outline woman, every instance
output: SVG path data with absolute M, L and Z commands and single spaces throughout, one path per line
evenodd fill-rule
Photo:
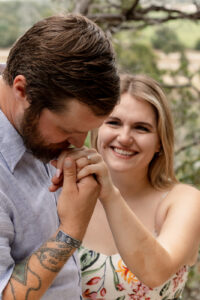
M 96 206 L 83 241 L 83 245 L 79 250 L 82 274 L 83 299 L 132 299 L 157 300 L 178 299 L 181 295 L 187 278 L 188 266 L 192 266 L 196 262 L 198 251 L 200 235 L 200 194 L 195 188 L 178 182 L 175 177 L 173 169 L 173 127 L 170 111 L 165 96 L 157 83 L 152 79 L 145 76 L 138 76 L 124 75 L 121 79 L 121 100 L 99 130 L 96 142 L 97 153 L 94 149 L 77 151 L 71 154 L 76 161 L 78 170 L 77 180 L 94 173 L 101 186 L 100 199 Z

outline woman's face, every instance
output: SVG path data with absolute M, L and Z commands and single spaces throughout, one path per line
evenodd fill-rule
M 148 167 L 155 153 L 159 152 L 160 146 L 159 135 L 158 137 L 156 114 L 151 104 L 146 101 L 136 99 L 126 92 L 121 97 L 120 103 L 115 107 L 111 115 L 107 118 L 99 129 L 97 145 L 98 150 L 109 167 L 110 171 L 124 172 L 133 170 L 142 172 L 142 169 L 146 174 L 148 171 Z

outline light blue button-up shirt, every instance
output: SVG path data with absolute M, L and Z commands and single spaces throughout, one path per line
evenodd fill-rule
M 0 110 L 0 298 L 1 300 L 3 290 L 9 280 L 15 265 L 36 250 L 54 234 L 58 228 L 59 222 L 56 205 L 58 193 L 50 193 L 48 189 L 54 171 L 52 166 L 44 164 L 32 156 L 30 152 L 26 151 L 21 137 L 5 116 Z M 77 258 L 75 253 L 67 262 L 49 288 L 41 299 L 44 300 L 80 300 L 81 293 L 79 267 Z

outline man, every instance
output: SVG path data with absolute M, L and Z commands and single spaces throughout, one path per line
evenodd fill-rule
M 93 177 L 89 177 L 74 185 L 75 163 L 72 159 L 66 158 L 64 172 L 64 184 L 60 195 L 50 193 L 48 189 L 53 173 L 52 167 L 47 162 L 56 157 L 63 151 L 73 146 L 81 148 L 83 144 L 88 131 L 101 125 L 106 116 L 111 112 L 118 99 L 119 93 L 119 79 L 115 68 L 113 51 L 109 41 L 100 28 L 83 16 L 77 15 L 51 17 L 38 22 L 21 37 L 11 49 L 2 78 L 0 78 L 0 136 L 1 140 L 0 149 L 0 293 L 3 300 L 17 299 L 74 300 L 81 298 L 79 270 L 75 250 L 80 244 L 85 232 L 99 193 L 98 184 Z

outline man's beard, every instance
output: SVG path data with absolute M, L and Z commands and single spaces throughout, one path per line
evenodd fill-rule
M 63 150 L 67 150 L 69 148 L 70 144 L 66 141 L 61 143 L 53 144 L 46 144 L 38 129 L 38 127 L 39 119 L 40 115 L 35 113 L 30 106 L 25 112 L 21 123 L 20 131 L 25 147 L 32 152 L 33 156 L 34 156 L 45 163 L 49 162 L 51 160 L 56 158 L 60 155 Z

